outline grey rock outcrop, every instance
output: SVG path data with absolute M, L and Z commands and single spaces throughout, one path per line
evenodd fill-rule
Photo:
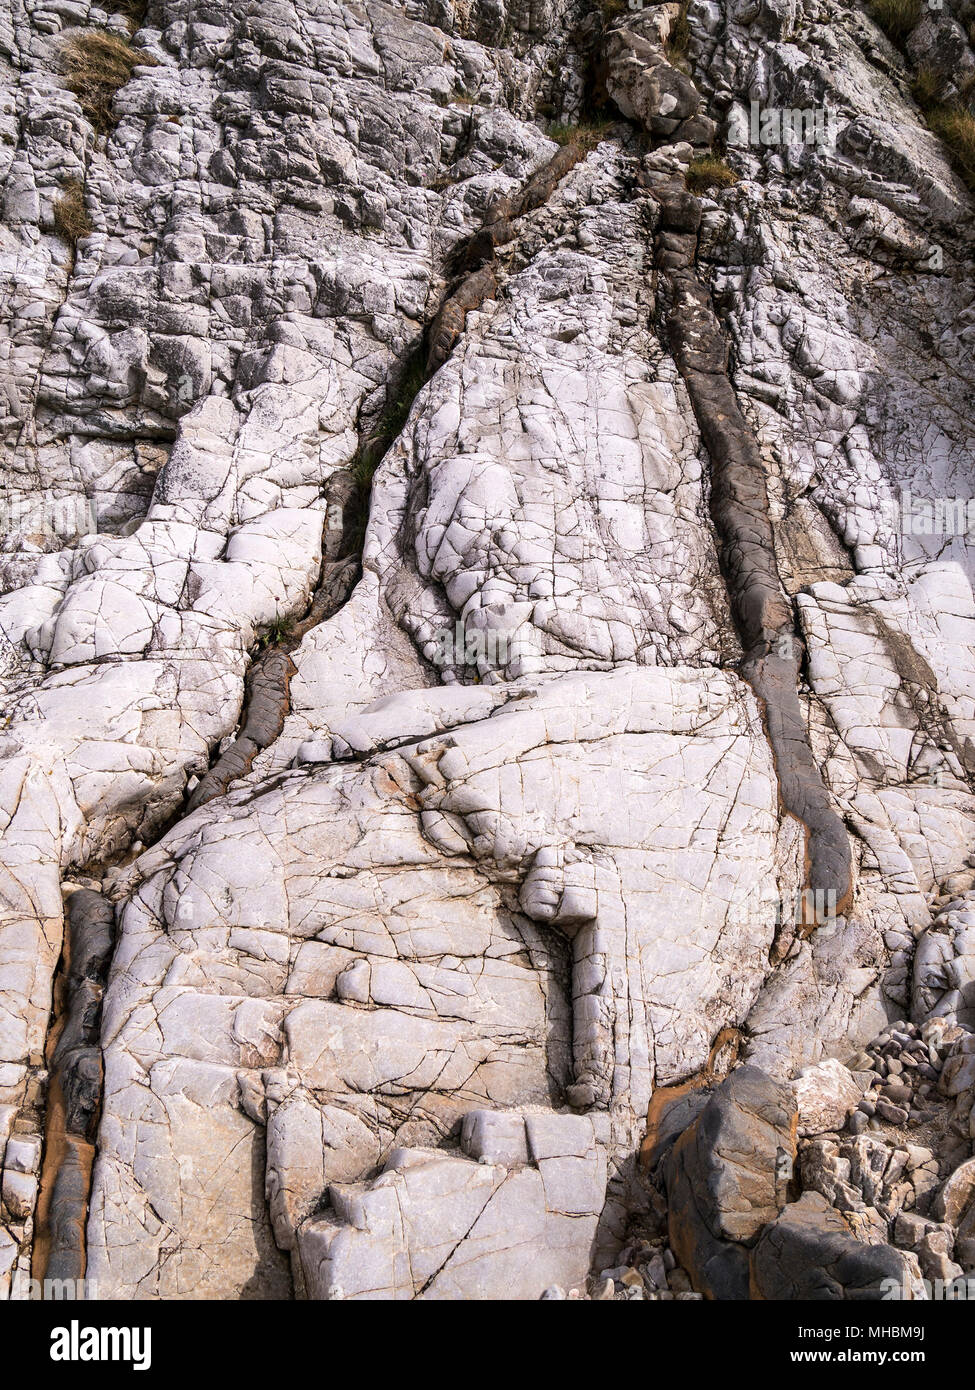
M 910 94 L 962 111 L 975 56 L 960 0 L 923 15 L 897 49 L 862 11 L 827 0 L 692 0 L 613 15 L 567 0 L 533 4 L 316 0 L 157 0 L 145 7 L 0 3 L 0 1296 L 22 1297 L 32 1272 L 93 1280 L 103 1298 L 149 1298 L 860 1297 L 973 1268 L 975 748 L 972 197 L 961 160 Z M 119 79 L 84 83 L 79 56 L 109 44 Z

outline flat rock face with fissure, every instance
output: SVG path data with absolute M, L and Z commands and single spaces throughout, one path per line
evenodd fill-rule
M 142 881 L 125 910 L 103 1029 L 111 1040 L 88 1251 L 93 1277 L 121 1293 L 193 1288 L 200 1296 L 236 1293 L 261 1273 L 260 1227 L 251 1216 L 255 1145 L 264 1144 L 263 1115 L 301 1095 L 317 1134 L 322 1110 L 354 1123 L 366 1170 L 394 1148 L 442 1142 L 471 1108 L 556 1105 L 570 1086 L 587 1086 L 619 1146 L 635 1142 L 652 1087 L 705 1064 L 713 1034 L 746 1013 L 766 977 L 771 933 L 759 914 L 752 929 L 734 928 L 737 969 L 731 975 L 723 953 L 736 903 L 762 896 L 787 867 L 776 834 L 774 780 L 755 705 L 737 679 L 684 669 L 636 669 L 558 679 L 539 688 L 492 686 L 493 712 L 475 687 L 466 703 L 400 695 L 338 728 L 333 740 L 377 746 L 365 759 L 296 768 L 259 796 L 234 794 L 195 813 L 139 862 Z M 294 1141 L 274 1157 L 275 1181 L 291 1193 L 312 1156 Z M 151 1249 L 180 1249 L 178 1285 L 146 1258 Z M 694 812 L 668 776 L 676 758 L 697 788 Z M 216 1129 L 213 1105 L 186 1104 L 187 1094 L 210 1094 L 224 1118 Z M 201 1236 L 228 1249 L 217 1261 L 199 1251 Z M 313 1196 L 335 1175 L 319 1162 Z M 424 737 L 432 712 L 451 727 Z M 123 1239 L 134 1220 L 142 1233 L 135 1249 Z M 747 852 L 728 858 L 725 843 L 747 844 Z M 395 747 L 382 751 L 394 713 Z
M 966 531 L 972 485 L 972 198 L 908 93 L 919 64 L 953 83 L 975 66 L 961 4 L 926 13 L 899 53 L 864 15 L 823 0 L 653 6 L 609 20 L 564 0 L 531 5 L 238 3 L 161 0 L 130 19 L 81 3 L 45 9 L 0 3 L 0 689 L 0 1296 L 19 1296 L 35 1250 L 117 1297 L 534 1298 L 618 1266 L 629 1223 L 659 1208 L 633 1162 L 662 1086 L 683 1097 L 660 1164 L 671 1256 L 640 1284 L 651 1297 L 675 1260 L 698 1291 L 714 1297 L 874 1297 L 883 1278 L 952 1277 L 971 1253 L 972 1054 L 975 604 Z M 70 56 L 105 28 L 134 49 L 131 78 L 108 95 L 69 89 Z M 753 140 L 757 114 L 825 111 L 823 140 Z M 738 182 L 703 191 L 689 163 L 718 133 Z M 97 951 L 64 954 L 65 905 L 96 924 Z M 886 1177 L 875 1194 L 844 1169 L 869 1150 Z M 911 1157 L 883 1109 L 923 1131 Z

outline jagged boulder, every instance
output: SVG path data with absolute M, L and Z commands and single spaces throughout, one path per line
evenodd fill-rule
M 921 1270 L 914 1255 L 891 1247 L 870 1223 L 860 1222 L 861 1240 L 845 1217 L 820 1191 L 808 1190 L 792 1201 L 798 1115 L 793 1087 L 781 1085 L 755 1067 L 744 1066 L 735 1071 L 716 1089 L 664 1158 L 661 1167 L 667 1197 L 670 1245 L 697 1290 L 716 1300 L 776 1299 L 864 1299 L 914 1296 Z M 687 1114 L 686 1097 L 678 1108 Z
M 652 27 L 647 35 L 634 26 L 611 29 L 604 43 L 600 73 L 607 94 L 622 114 L 655 135 L 707 146 L 713 138 L 716 128 L 715 123 L 702 113 L 702 98 L 692 79 L 670 63 L 661 48 L 658 32 Z
M 960 1165 L 950 1176 L 934 1199 L 932 1213 L 935 1219 L 950 1226 L 955 1232 L 955 1256 L 965 1269 L 975 1268 L 975 1157 Z
M 835 1059 L 828 1059 L 802 1070 L 792 1084 L 798 1108 L 798 1134 L 803 1137 L 841 1129 L 863 1095 L 863 1088 L 847 1067 Z
M 662 1177 L 668 1200 L 670 1245 L 698 1291 L 713 1299 L 747 1299 L 749 1295 L 748 1248 L 785 1205 L 796 1153 L 796 1103 L 791 1091 L 756 1068 L 745 1066 L 733 1072 L 712 1094 L 701 1112 L 675 1143 L 664 1161 Z
M 920 1272 L 912 1255 L 885 1244 L 867 1244 L 857 1240 L 844 1219 L 819 1192 L 806 1192 L 766 1226 L 749 1257 L 751 1297 L 772 1300 L 867 1300 L 895 1296 L 911 1298 Z
M 940 1017 L 965 1028 L 975 1026 L 975 893 L 970 890 L 949 903 L 939 911 L 931 925 L 919 938 L 914 957 L 912 979 L 912 1011 L 916 1019 Z

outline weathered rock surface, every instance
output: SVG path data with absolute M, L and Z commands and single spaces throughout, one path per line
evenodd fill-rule
M 803 1137 L 843 1128 L 848 1116 L 857 1106 L 863 1094 L 863 1088 L 849 1070 L 835 1059 L 829 1059 L 801 1071 L 793 1084 L 798 1113 L 798 1134 Z
M 921 66 L 944 101 L 968 100 L 975 56 L 962 0 L 924 14 L 898 51 L 859 9 L 824 0 L 651 5 L 613 17 L 571 0 L 523 6 L 372 0 L 156 0 L 144 7 L 0 2 L 0 1293 L 19 1298 L 29 1274 L 92 1279 L 103 1298 L 873 1298 L 885 1278 L 910 1289 L 975 1268 L 970 1168 L 975 1126 L 975 599 L 972 592 L 973 221 L 970 191 L 909 93 Z M 131 46 L 128 81 L 100 95 L 68 77 L 72 47 L 106 29 Z M 754 117 L 822 113 L 825 138 L 752 139 Z M 727 150 L 729 178 L 708 188 L 699 159 L 712 143 Z M 650 1112 L 655 1167 L 637 1166 Z
M 590 1267 L 592 1244 L 605 1199 L 606 1159 L 589 1120 L 582 1117 L 472 1111 L 464 1120 L 463 1141 L 467 1156 L 451 1155 L 442 1150 L 394 1149 L 378 1177 L 368 1183 L 330 1185 L 331 1214 L 307 1221 L 298 1232 L 302 1276 L 311 1298 L 538 1299 L 551 1284 L 584 1284 Z

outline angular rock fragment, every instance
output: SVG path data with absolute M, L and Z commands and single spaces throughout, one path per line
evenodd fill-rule
M 791 1092 L 754 1067 L 737 1068 L 711 1095 L 703 1109 L 675 1143 L 663 1163 L 662 1180 L 668 1197 L 670 1245 L 698 1291 L 713 1299 L 747 1299 L 749 1295 L 749 1249 L 786 1203 L 796 1152 L 796 1104 Z
M 798 1111 L 798 1135 L 805 1136 L 842 1129 L 850 1113 L 856 1108 L 863 1094 L 863 1089 L 848 1069 L 835 1059 L 829 1060 L 804 1069 L 793 1084 Z
M 489 1116 L 481 1111 L 465 1130 L 470 1158 L 435 1150 L 394 1149 L 378 1177 L 367 1183 L 329 1187 L 331 1211 L 306 1222 L 297 1233 L 304 1277 L 310 1298 L 351 1299 L 539 1299 L 551 1284 L 571 1286 L 585 1281 L 598 1219 L 605 1199 L 606 1165 L 590 1121 L 578 1117 L 534 1114 Z M 502 1123 L 512 1138 L 499 1148 L 496 1136 Z M 519 1144 L 513 1131 L 519 1124 L 523 1134 Z
M 750 1256 L 752 1297 L 777 1300 L 881 1300 L 892 1296 L 911 1299 L 918 1284 L 919 1272 L 912 1257 L 885 1244 L 864 1244 L 856 1239 L 843 1219 L 818 1192 L 805 1192 L 765 1228 Z

